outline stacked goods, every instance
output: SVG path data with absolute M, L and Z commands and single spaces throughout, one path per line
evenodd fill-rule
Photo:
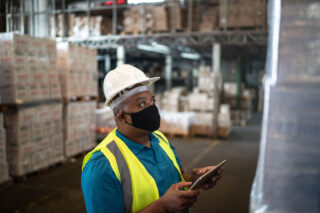
M 208 6 L 202 15 L 202 19 L 200 25 L 200 31 L 203 32 L 209 32 L 213 30 L 217 29 L 218 23 L 218 7 L 214 6 L 210 6 L 209 8 Z
M 145 27 L 146 31 L 168 31 L 167 19 L 166 14 L 165 8 L 161 7 L 163 6 L 158 6 L 148 5 L 145 9 Z M 123 22 L 124 28 L 123 32 L 126 33 L 137 33 L 142 32 L 143 22 L 143 7 L 141 6 L 134 6 L 124 12 L 124 18 Z
M 63 151 L 62 115 L 62 104 L 58 103 L 53 103 L 51 104 L 46 104 L 19 109 L 19 111 L 13 112 L 8 111 L 5 115 L 5 123 L 7 143 L 7 151 L 10 174 L 14 176 L 20 176 L 49 166 L 64 160 Z
M 193 122 L 194 118 L 194 114 L 190 112 L 178 112 L 160 111 L 161 117 L 161 122 L 160 131 L 161 131 L 172 136 L 177 135 L 188 136 L 189 134 L 190 127 Z
M 220 27 L 234 28 L 247 27 L 262 27 L 264 23 L 263 22 L 263 16 L 265 13 L 266 8 L 264 6 L 262 0 L 221 0 L 220 2 L 219 11 Z
M 96 110 L 96 130 L 97 134 L 101 134 L 102 135 L 97 138 L 100 138 L 105 137 L 110 131 L 116 127 L 116 124 L 114 119 L 114 115 L 112 111 L 109 107 L 105 107 L 105 105 L 104 104 L 100 104 L 104 107 Z
M 64 114 L 65 122 L 64 137 L 65 142 L 64 147 L 66 157 L 71 157 L 78 154 L 88 150 L 93 147 L 96 143 L 95 144 L 96 137 L 95 133 L 96 129 L 96 116 L 95 112 L 96 108 L 96 101 L 89 101 L 87 102 L 71 102 L 64 106 Z
M 261 142 L 259 160 L 255 178 L 251 193 L 251 212 L 255 213 L 278 212 L 286 213 L 303 212 L 318 213 L 320 205 L 319 183 L 320 177 L 320 163 L 319 159 L 320 153 L 320 81 L 319 38 L 320 30 L 319 1 L 309 0 L 302 1 L 298 0 L 282 0 L 281 5 L 269 0 L 269 5 L 272 9 L 270 14 L 271 28 L 273 32 L 277 31 L 277 36 L 271 38 L 268 49 L 273 50 L 267 53 L 271 56 L 266 65 L 268 74 L 265 79 L 265 102 L 264 119 L 262 129 Z
M 58 43 L 58 60 L 59 78 L 61 86 L 62 94 L 64 98 L 68 99 L 72 97 L 85 96 L 97 96 L 97 75 L 96 54 L 96 50 L 94 50 L 76 45 L 65 43 Z
M 227 138 L 229 135 L 231 131 L 232 124 L 231 120 L 230 107 L 228 104 L 223 104 L 221 105 L 220 106 L 220 112 L 218 115 L 218 136 L 220 137 Z
M 72 14 L 68 15 L 68 35 L 71 37 L 88 37 L 89 35 L 89 20 L 87 16 L 76 16 L 75 14 Z M 90 19 L 90 36 L 95 36 L 106 35 L 112 33 L 112 21 L 110 18 L 103 16 L 91 16 Z
M 207 94 L 209 93 L 200 92 L 198 88 L 195 88 L 192 93 L 188 95 L 188 109 L 191 111 L 199 111 L 203 112 L 212 111 L 214 106 L 214 99 Z
M 173 29 L 175 29 L 179 31 L 183 30 L 183 25 L 182 10 L 180 7 L 180 6 L 179 2 L 175 1 L 172 1 L 168 2 L 168 7 L 167 11 L 168 17 L 168 22 L 169 28 L 172 32 Z
M 0 183 L 2 183 L 8 180 L 9 180 L 9 174 L 7 161 L 6 146 L 6 132 L 4 128 L 3 127 L 3 115 L 4 114 L 0 113 Z
M 214 81 L 214 74 L 209 66 L 201 66 L 199 67 L 198 78 L 198 86 L 200 90 L 207 93 L 211 96 L 213 95 L 214 87 L 215 86 Z M 218 87 L 220 91 L 222 87 L 222 80 L 219 76 L 219 83 Z
M 186 105 L 182 103 L 182 97 L 187 94 L 186 93 L 185 88 L 181 87 L 177 87 L 170 90 L 171 91 L 166 91 L 163 95 L 161 102 L 162 109 L 166 111 L 178 112 L 185 111 L 185 109 Z
M 247 119 L 248 121 L 251 117 L 252 107 L 252 90 L 248 89 L 245 89 L 243 84 L 241 87 L 242 92 L 238 98 L 237 96 L 238 92 L 237 83 L 227 82 L 225 83 L 224 84 L 224 90 L 223 103 L 229 104 L 231 108 L 231 117 L 234 124 L 243 126 L 246 125 Z M 237 105 L 238 103 L 239 101 L 239 106 Z
M 58 81 L 58 75 L 56 65 L 56 60 L 57 54 L 55 41 L 47 39 L 39 38 L 11 33 L 0 34 L 0 42 L 1 46 L 0 53 L 0 80 L 1 102 L 4 103 L 11 103 L 32 102 L 41 100 L 58 99 L 61 97 L 60 88 Z

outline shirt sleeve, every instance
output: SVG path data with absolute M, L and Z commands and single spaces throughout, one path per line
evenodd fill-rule
M 182 164 L 178 156 L 174 147 L 171 142 L 169 142 L 170 146 L 174 153 L 178 164 L 180 168 L 182 168 Z
M 121 185 L 119 181 L 114 173 L 108 160 L 101 152 L 98 152 L 93 154 L 91 158 L 87 163 L 82 172 L 81 181 L 81 185 L 84 197 L 87 213 L 123 213 L 124 211 L 122 192 Z

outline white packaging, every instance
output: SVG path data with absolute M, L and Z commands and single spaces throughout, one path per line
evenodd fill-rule
M 36 121 L 36 108 L 32 107 L 28 108 L 25 108 L 20 110 L 16 113 L 9 113 L 4 114 L 4 119 L 6 127 L 7 126 L 28 126 L 32 124 L 32 123 Z
M 30 126 L 20 126 L 22 127 L 16 126 L 10 126 L 6 128 L 6 134 L 7 142 L 11 145 L 18 145 L 23 144 L 30 143 L 32 139 L 32 130 Z

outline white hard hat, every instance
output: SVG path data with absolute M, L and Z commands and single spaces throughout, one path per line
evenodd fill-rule
M 116 95 L 125 90 L 131 88 L 137 84 L 141 84 L 145 86 L 148 86 L 161 78 L 159 77 L 148 78 L 144 73 L 144 72 L 137 68 L 131 65 L 125 64 L 119 66 L 115 69 L 108 72 L 104 79 L 103 86 L 104 94 L 106 98 L 106 102 L 104 103 L 108 106 L 110 106 L 111 101 Z

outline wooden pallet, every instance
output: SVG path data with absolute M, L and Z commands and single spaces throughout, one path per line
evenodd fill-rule
M 214 136 L 212 134 L 213 129 L 212 131 L 212 126 L 207 125 L 193 124 L 191 127 L 191 137 L 200 136 L 210 137 Z
M 13 184 L 13 178 L 9 177 L 9 179 L 1 183 L 0 184 L 0 191 L 1 191 L 9 187 Z
M 94 101 L 97 101 L 98 100 L 98 96 L 72 96 L 70 97 L 64 97 L 63 99 L 63 103 L 76 102 Z
M 16 102 L 12 103 L 6 103 L 0 104 L 0 112 L 5 112 L 9 110 L 12 111 L 17 111 L 21 109 L 22 108 L 37 106 L 45 104 L 56 103 L 60 103 L 61 101 L 61 99 L 46 99 L 42 100 L 26 102 L 20 101 L 17 100 Z
M 183 138 L 185 139 L 189 137 L 189 134 L 187 133 L 171 132 L 167 133 L 164 133 L 167 137 L 172 138 L 178 138 L 176 137 L 180 138 L 178 137 Z
M 24 182 L 28 179 L 32 177 L 35 177 L 39 175 L 45 174 L 52 170 L 61 166 L 64 165 L 64 160 L 60 161 L 51 165 L 38 169 L 40 170 L 33 171 L 27 174 L 19 175 L 13 175 L 12 177 L 14 181 L 14 182 L 19 183 Z

